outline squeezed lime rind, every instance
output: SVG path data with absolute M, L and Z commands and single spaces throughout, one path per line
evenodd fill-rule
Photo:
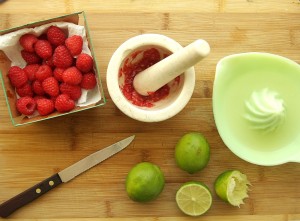
M 216 194 L 224 201 L 225 201 L 234 206 L 240 207 L 241 204 L 244 204 L 244 199 L 248 198 L 248 191 L 250 190 L 249 187 L 251 184 L 248 179 L 246 175 L 237 170 L 228 170 L 219 175 L 215 182 L 215 186 L 214 184 Z

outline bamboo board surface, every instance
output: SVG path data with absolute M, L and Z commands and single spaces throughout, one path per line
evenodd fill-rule
M 180 213 L 175 202 L 175 192 L 183 182 L 194 180 L 204 181 L 212 190 L 214 180 L 218 174 L 227 169 L 236 168 L 247 174 L 252 184 L 250 196 L 240 208 L 234 208 L 219 200 L 213 192 L 213 207 L 198 220 L 211 221 L 226 220 L 275 221 L 300 220 L 300 164 L 292 163 L 271 167 L 264 167 L 250 164 L 236 157 L 223 143 L 215 126 L 212 109 L 212 96 L 215 68 L 218 60 L 227 55 L 240 52 L 259 51 L 282 55 L 300 63 L 300 2 L 295 0 L 276 1 L 249 0 L 175 1 L 98 1 L 94 0 L 80 1 L 71 0 L 33 1 L 8 0 L 0 5 L 0 30 L 13 27 L 35 21 L 84 10 L 87 14 L 87 18 L 107 101 L 105 106 L 42 122 L 15 128 L 10 121 L 2 87 L 0 93 L 0 203 L 66 167 L 94 151 L 109 145 L 133 134 L 137 136 L 131 146 L 113 157 L 68 183 L 64 184 L 27 206 L 19 210 L 10 217 L 13 220 L 42 220 L 125 221 L 129 220 L 156 221 L 184 221 L 192 219 Z M 211 46 L 211 55 L 196 65 L 196 87 L 192 98 L 184 110 L 174 117 L 166 121 L 158 123 L 142 123 L 129 118 L 119 111 L 110 98 L 106 86 L 106 69 L 111 56 L 120 44 L 129 38 L 142 33 L 157 33 L 166 35 L 185 45 L 199 38 L 207 40 Z M 165 174 L 166 186 L 159 198 L 151 203 L 143 204 L 134 203 L 127 197 L 124 184 L 126 175 L 132 166 L 141 161 L 148 161 L 158 164 Z M 211 146 L 211 159 L 207 168 L 197 174 L 189 175 L 176 167 L 173 155 L 175 145 L 180 136 L 189 131 L 198 131 L 206 136 Z

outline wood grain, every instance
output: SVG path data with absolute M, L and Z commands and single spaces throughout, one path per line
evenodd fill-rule
M 218 60 L 229 54 L 252 51 L 262 51 L 282 55 L 300 63 L 300 2 L 296 0 L 277 1 L 249 0 L 240 1 L 230 0 L 146 1 L 142 0 L 106 1 L 91 0 L 81 1 L 72 0 L 34 1 L 9 0 L 0 4 L 0 29 L 6 29 L 27 23 L 83 10 L 86 12 L 98 64 L 107 101 L 105 106 L 58 118 L 21 127 L 14 127 L 10 121 L 2 88 L 0 91 L 0 203 L 21 192 L 93 152 L 135 133 L 136 138 L 130 147 L 68 183 L 62 185 L 12 215 L 10 220 L 21 220 L 54 221 L 58 220 L 105 221 L 124 221 L 131 220 L 154 221 L 179 221 L 191 220 L 178 210 L 174 199 L 176 191 L 183 182 L 191 180 L 203 181 L 212 189 L 215 178 L 225 169 L 237 168 L 247 174 L 252 184 L 250 196 L 240 208 L 234 208 L 223 202 L 213 193 L 213 205 L 209 212 L 199 219 L 206 221 L 248 220 L 253 221 L 300 221 L 300 164 L 290 163 L 273 167 L 263 167 L 250 164 L 238 158 L 224 145 L 215 126 L 212 108 L 212 97 L 215 68 Z M 199 38 L 207 40 L 211 46 L 211 54 L 205 59 L 195 66 L 196 74 L 196 87 L 192 98 L 182 112 L 167 121 L 156 123 L 142 123 L 126 117 L 113 103 L 109 96 L 106 85 L 106 69 L 111 56 L 118 46 L 129 38 L 142 33 L 157 33 L 166 35 L 185 45 Z M 165 189 L 157 200 L 145 205 L 132 202 L 126 195 L 124 183 L 127 173 L 133 165 L 142 161 L 148 161 L 158 164 L 164 172 L 166 179 Z M 189 131 L 199 131 L 206 136 L 211 146 L 211 159 L 207 168 L 197 174 L 189 175 L 176 167 L 174 157 L 174 147 L 180 136 Z

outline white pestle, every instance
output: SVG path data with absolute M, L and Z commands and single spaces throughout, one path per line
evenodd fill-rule
M 210 53 L 210 46 L 205 40 L 199 39 L 169 56 L 150 67 L 136 75 L 133 82 L 134 87 L 137 92 L 142 95 L 147 96 L 160 88 L 171 81 L 201 60 L 205 57 Z

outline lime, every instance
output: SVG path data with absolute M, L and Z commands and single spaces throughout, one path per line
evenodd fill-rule
M 160 168 L 156 165 L 152 163 L 147 162 L 143 162 L 134 166 L 129 172 L 126 179 L 126 190 L 129 197 L 133 200 L 139 202 L 145 202 L 153 200 L 159 196 L 162 191 L 164 187 L 165 182 L 163 173 Z
M 190 181 L 192 182 L 187 182 L 181 186 L 178 190 L 176 194 L 176 202 L 181 211 L 186 214 L 192 216 L 198 216 L 203 214 L 208 211 L 212 204 L 212 196 L 210 191 L 206 185 L 200 182 Z
M 248 197 L 247 193 L 249 189 L 250 182 L 248 180 L 246 175 L 237 170 L 229 170 L 220 174 L 217 178 L 214 185 L 216 193 L 221 199 L 229 203 L 234 206 L 238 206 L 238 207 L 242 204 L 244 204 L 243 200 Z
M 186 171 L 191 174 L 192 174 L 201 170 L 207 165 L 210 158 L 210 148 L 208 143 L 206 139 L 202 134 L 194 132 L 190 132 L 181 137 L 179 141 L 177 143 L 175 149 L 175 159 L 178 166 L 180 168 L 185 171 Z

